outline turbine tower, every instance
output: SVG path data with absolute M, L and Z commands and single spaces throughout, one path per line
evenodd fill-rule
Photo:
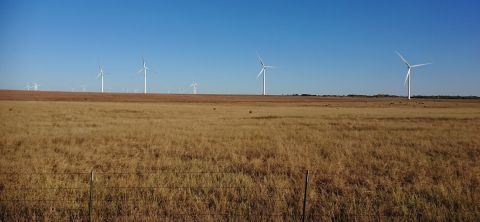
M 416 67 L 422 66 L 430 64 L 433 64 L 431 63 L 421 64 L 410 66 L 408 62 L 396 51 L 396 52 L 405 63 L 407 65 L 408 69 L 408 70 L 404 84 L 404 86 L 408 78 L 408 98 L 410 101 L 410 91 L 411 75 L 410 77 L 411 68 Z
M 102 94 L 104 92 L 103 89 L 103 75 L 106 74 L 111 74 L 107 72 L 104 72 L 101 67 L 99 62 L 98 61 L 100 72 L 95 79 L 99 77 L 101 74 L 101 81 L 102 79 L 101 83 L 102 83 L 101 90 Z
M 197 86 L 198 86 L 196 82 L 195 83 L 193 78 L 192 77 L 193 83 L 189 86 L 192 87 L 193 85 L 193 91 L 194 93 L 192 94 L 196 94 L 196 90 Z
M 278 68 L 274 66 L 265 66 L 263 62 L 257 52 L 256 53 L 263 67 L 262 69 L 255 80 L 259 78 L 258 77 L 262 74 L 263 71 L 263 94 L 261 95 L 265 95 L 265 69 L 268 68 Z
M 143 66 L 143 68 L 138 71 L 134 76 L 141 72 L 143 69 L 144 71 L 144 93 L 146 93 L 146 71 L 148 70 L 155 73 L 157 73 L 145 66 L 145 62 L 144 57 L 142 52 Z

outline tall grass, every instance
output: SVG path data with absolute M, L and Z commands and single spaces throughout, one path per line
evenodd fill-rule
M 117 103 L 2 101 L 0 105 L 0 172 L 13 174 L 0 174 L 0 220 L 87 220 L 90 170 L 97 173 L 94 188 L 94 218 L 101 220 L 247 220 L 288 221 L 301 219 L 305 170 L 310 170 L 307 211 L 308 220 L 383 220 L 389 218 L 395 220 L 476 220 L 480 218 L 480 111 L 480 104 L 443 108 L 414 108 L 402 105 L 390 108 L 369 107 L 364 102 L 329 106 L 316 101 L 307 104 L 233 103 Z

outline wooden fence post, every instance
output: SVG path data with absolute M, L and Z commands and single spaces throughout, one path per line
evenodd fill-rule
M 305 220 L 305 216 L 306 204 L 307 194 L 308 180 L 308 176 L 309 172 L 307 169 L 306 173 L 305 188 L 304 197 L 303 208 L 302 221 L 304 222 Z
M 92 205 L 93 189 L 94 173 L 94 171 L 91 171 L 91 178 L 90 189 L 90 193 L 89 210 L 89 221 L 91 222 L 92 220 Z

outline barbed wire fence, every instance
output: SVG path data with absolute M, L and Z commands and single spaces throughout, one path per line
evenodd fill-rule
M 384 206 L 387 201 L 370 201 L 365 198 L 355 199 L 359 194 L 351 195 L 342 190 L 324 187 L 322 180 L 315 179 L 320 173 L 300 172 L 296 174 L 275 175 L 235 172 L 184 172 L 164 171 L 160 172 L 108 173 L 85 173 L 0 173 L 0 212 L 0 221 L 33 220 L 106 221 L 118 220 L 209 221 L 318 221 L 345 220 L 424 220 L 432 217 L 416 211 L 415 207 L 418 203 L 414 201 L 410 203 L 388 204 Z M 462 213 L 463 219 L 473 221 L 480 218 L 480 204 L 475 202 L 466 203 L 461 206 L 452 206 L 448 203 L 432 201 L 428 203 L 433 208 L 450 208 L 442 218 L 454 218 L 455 214 Z

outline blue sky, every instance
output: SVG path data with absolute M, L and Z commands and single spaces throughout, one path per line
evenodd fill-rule
M 125 89 L 143 91 L 143 73 L 132 77 L 142 66 L 142 51 L 145 57 L 146 66 L 159 74 L 147 73 L 147 93 L 167 93 L 166 86 L 171 85 L 170 93 L 178 93 L 178 87 L 185 93 L 192 93 L 192 77 L 198 84 L 197 93 L 262 94 L 262 76 L 255 80 L 262 67 L 255 53 L 257 51 L 266 65 L 282 67 L 277 69 L 266 69 L 266 93 L 275 95 L 299 93 L 324 95 L 375 94 L 407 95 L 407 87 L 403 85 L 408 68 L 394 51 L 399 52 L 411 64 L 430 63 L 434 64 L 412 69 L 412 95 L 480 95 L 480 1 L 240 1 L 19 1 L 0 1 L 0 89 L 21 89 L 34 81 L 41 85 L 38 89 L 58 91 L 80 90 L 79 85 L 87 84 L 86 91 L 97 92 L 101 91 L 101 80 L 95 78 L 99 72 L 97 60 L 105 71 L 113 74 L 104 76 L 104 87 L 112 87 L 114 92 Z

